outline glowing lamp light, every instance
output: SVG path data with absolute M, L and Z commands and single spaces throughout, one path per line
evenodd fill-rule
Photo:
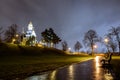
M 106 38 L 103 40 L 107 43 L 109 40 Z
M 69 52 L 71 49 L 72 48 L 68 48 Z
M 17 37 L 20 35 L 16 34 L 16 38 Z
M 13 38 L 12 40 L 12 44 L 15 44 L 13 43 L 17 40 Z
M 92 46 L 95 48 L 97 48 L 97 45 Z
M 11 40 L 14 42 L 15 42 L 15 39 Z

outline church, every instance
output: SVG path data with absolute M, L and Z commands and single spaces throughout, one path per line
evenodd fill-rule
M 31 20 L 28 25 L 26 32 L 23 27 L 23 29 L 21 39 L 21 44 L 24 45 L 35 46 L 35 45 L 37 42 L 36 36 L 37 37 L 32 23 Z

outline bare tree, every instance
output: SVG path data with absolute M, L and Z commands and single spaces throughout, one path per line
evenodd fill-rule
M 9 29 L 5 31 L 5 41 L 8 42 L 12 42 L 12 40 L 16 38 L 16 34 L 18 33 L 18 29 L 17 31 L 18 26 L 15 24 L 13 24 L 7 28 Z
M 74 46 L 75 51 L 78 51 L 79 54 L 79 51 L 82 47 L 82 45 L 78 40 Z
M 112 34 L 108 34 L 106 35 L 108 39 L 108 41 L 109 42 L 105 43 L 108 49 L 108 51 L 109 53 L 111 49 L 114 54 L 115 50 L 116 52 L 117 46 L 114 36 L 110 35 Z
M 115 28 L 116 27 L 112 27 L 109 31 L 109 35 L 110 35 L 114 36 L 118 44 L 119 52 L 120 55 L 120 26 L 117 27 Z
M 68 49 L 68 45 L 66 41 L 62 42 L 62 45 L 63 51 L 67 51 Z
M 100 42 L 100 36 L 99 38 L 95 30 L 88 30 L 85 34 L 83 42 L 84 42 L 85 46 L 90 47 L 92 51 L 92 55 L 94 51 L 94 46 L 96 42 Z

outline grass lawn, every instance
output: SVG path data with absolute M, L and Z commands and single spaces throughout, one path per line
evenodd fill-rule
M 115 72 L 117 78 L 120 79 L 120 56 L 113 56 L 112 59 L 111 63 L 113 67 L 113 71 Z
M 22 79 L 23 78 L 24 78 L 28 76 L 39 72 L 39 73 L 42 72 L 53 70 L 57 68 L 72 64 L 73 63 L 81 62 L 87 60 L 92 59 L 92 57 L 91 56 L 83 55 L 75 56 L 69 55 L 65 55 L 63 51 L 58 50 L 54 49 L 46 48 L 41 49 L 43 48 L 33 47 L 26 47 L 13 45 L 7 44 L 1 44 L 0 49 L 0 79 L 10 79 L 17 78 L 17 77 Z
M 37 72 L 42 72 L 52 70 L 57 68 L 60 67 L 71 64 L 72 63 L 84 61 L 90 59 L 91 59 L 91 57 L 75 56 L 41 56 L 43 57 L 39 56 L 9 56 L 5 57 L 2 57 L 0 60 L 0 77 L 9 78 L 13 77 L 14 79 L 14 75 L 16 78 L 17 76 L 22 78 L 23 77 L 33 74 Z

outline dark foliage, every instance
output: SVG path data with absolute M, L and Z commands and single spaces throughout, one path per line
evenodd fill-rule
M 96 31 L 94 30 L 89 30 L 85 33 L 83 43 L 84 41 L 85 46 L 89 46 L 91 49 L 93 54 L 93 52 L 95 43 L 98 42 L 102 41 L 101 40 L 99 36 L 98 36 Z
M 52 28 L 48 28 L 50 29 L 44 29 L 46 30 L 41 33 L 44 43 L 45 41 L 48 45 L 49 42 L 51 44 L 51 48 L 52 47 L 57 44 L 62 40 L 57 36 Z M 53 45 L 52 46 L 52 44 L 53 44 Z
M 78 51 L 79 53 L 79 51 L 82 47 L 82 45 L 78 40 L 74 46 L 75 51 Z
M 11 40 L 16 38 L 16 34 L 18 34 L 18 29 L 17 31 L 18 26 L 15 24 L 13 24 L 7 28 L 9 29 L 5 31 L 5 41 L 7 42 L 11 42 L 13 41 Z
M 113 35 L 111 36 L 115 37 L 115 39 L 116 39 L 119 50 L 119 55 L 120 53 L 120 26 L 116 27 L 117 28 L 113 27 L 109 30 L 109 35 Z
M 68 49 L 68 45 L 66 41 L 62 42 L 62 45 L 63 51 L 67 51 Z
M 35 37 L 34 36 L 30 36 L 28 40 L 26 41 L 26 45 L 31 46 L 33 46 L 35 39 Z
M 106 43 L 105 41 L 105 44 L 108 50 L 108 52 L 112 52 L 111 51 L 114 53 L 117 49 L 117 44 L 115 38 L 110 34 L 105 35 L 107 36 L 108 42 Z

